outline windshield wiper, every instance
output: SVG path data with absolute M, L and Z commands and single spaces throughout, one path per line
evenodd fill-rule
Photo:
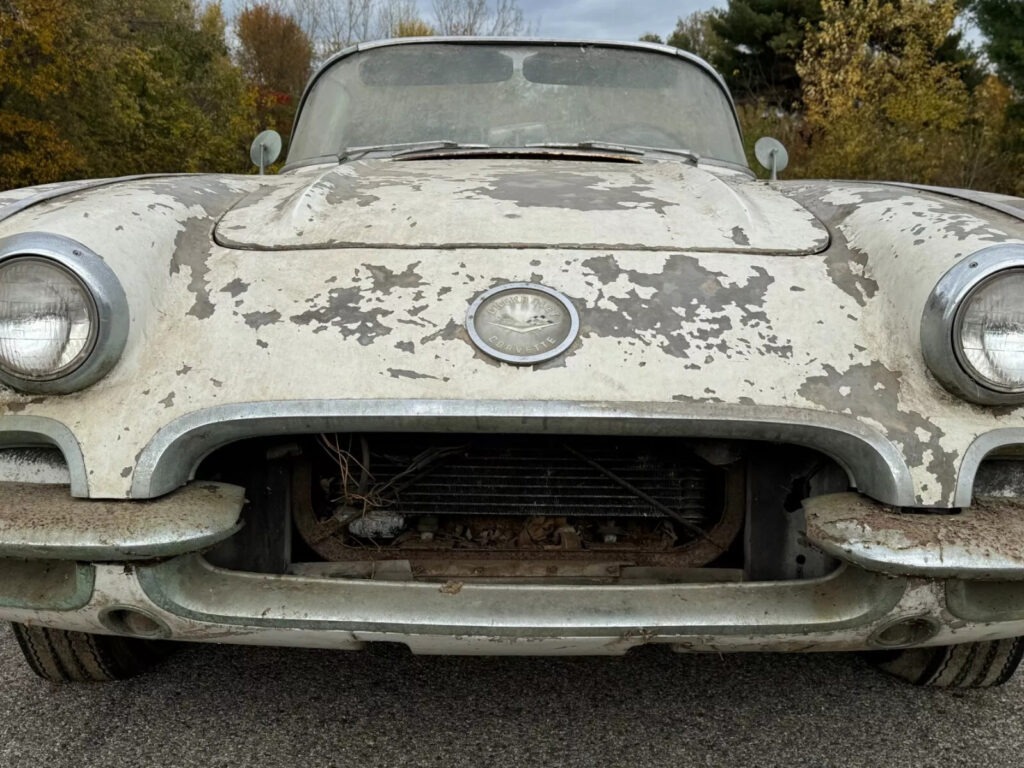
M 462 143 L 450 140 L 427 140 L 429 141 L 410 142 L 352 147 L 345 148 L 338 154 L 338 161 L 341 162 L 375 152 L 390 152 L 392 157 L 419 152 L 448 149 L 484 149 L 489 147 L 485 144 L 474 144 Z
M 642 149 L 631 147 L 626 145 L 600 141 L 587 140 L 578 142 L 552 142 L 532 143 L 524 145 L 527 148 L 575 149 L 585 149 L 615 152 L 639 156 L 643 156 L 645 153 Z
M 575 149 L 585 149 L 613 152 L 638 156 L 643 156 L 649 153 L 660 153 L 683 157 L 690 160 L 696 165 L 701 157 L 696 153 L 690 150 L 677 148 L 651 147 L 592 140 L 577 142 L 548 142 L 525 145 L 532 148 Z
M 646 153 L 659 153 L 682 157 L 692 161 L 695 165 L 700 162 L 701 156 L 697 153 L 691 150 L 679 148 L 653 147 L 642 146 L 634 148 L 641 150 Z

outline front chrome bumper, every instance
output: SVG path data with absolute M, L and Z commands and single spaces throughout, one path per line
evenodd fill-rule
M 1024 582 L 977 582 L 889 576 L 846 565 L 824 579 L 805 581 L 655 585 L 568 585 L 398 582 L 242 573 L 214 568 L 198 555 L 185 555 L 157 564 L 78 564 L 68 561 L 0 561 L 0 619 L 96 633 L 123 633 L 127 626 L 150 626 L 152 631 L 142 636 L 189 641 L 347 649 L 358 649 L 366 642 L 401 642 L 417 653 L 561 655 L 622 653 L 644 643 L 666 643 L 681 651 L 822 651 L 900 647 L 886 630 L 905 621 L 926 622 L 933 632 L 908 644 L 941 645 L 1024 635 Z M 122 619 L 125 610 L 145 616 L 151 621 L 126 623 Z
M 87 632 L 120 633 L 188 641 L 356 649 L 368 642 L 401 642 L 417 653 L 486 654 L 619 654 L 644 643 L 665 643 L 680 651 L 822 651 L 951 644 L 1024 635 L 1024 557 L 1013 557 L 1024 530 L 1024 514 L 1001 514 L 987 523 L 998 525 L 996 538 L 976 541 L 969 533 L 981 512 L 937 516 L 899 515 L 856 494 L 839 494 L 808 504 L 808 536 L 845 564 L 823 579 L 791 581 L 657 584 L 575 584 L 397 581 L 236 572 L 211 566 L 197 551 L 209 544 L 200 538 L 170 546 L 159 514 L 149 518 L 148 531 L 168 548 L 162 561 L 131 561 L 148 530 L 135 503 L 134 547 L 108 549 L 105 563 L 68 546 L 42 560 L 37 552 L 23 551 L 21 559 L 11 557 L 11 533 L 0 530 L 0 593 L 0 619 Z M 235 490 L 228 504 L 209 488 L 205 492 L 222 511 L 242 503 Z M 223 513 L 218 537 L 234 529 L 235 515 Z M 937 556 L 925 545 L 933 539 L 945 543 Z M 143 621 L 124 621 L 126 615 L 143 616 Z M 911 635 L 898 631 L 902 625 L 915 628 Z

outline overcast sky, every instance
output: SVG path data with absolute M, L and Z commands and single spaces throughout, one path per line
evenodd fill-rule
M 537 36 L 600 39 L 636 40 L 640 35 L 650 32 L 666 37 L 674 28 L 677 19 L 695 11 L 728 4 L 726 0 L 517 0 L 528 19 L 534 25 Z M 221 0 L 229 14 L 246 4 L 246 0 Z M 432 0 L 417 0 L 424 18 L 430 19 Z M 977 32 L 968 27 L 968 38 L 977 43 Z
M 520 0 L 520 5 L 528 17 L 539 25 L 538 35 L 554 37 L 565 37 L 634 40 L 646 32 L 654 32 L 664 37 L 674 28 L 677 18 L 698 10 L 725 4 L 708 0 L 597 0 Z
M 534 24 L 536 35 L 552 37 L 634 40 L 644 33 L 653 32 L 665 37 L 674 29 L 677 18 L 688 15 L 695 10 L 726 5 L 726 0 L 517 0 L 528 19 Z M 229 16 L 247 4 L 245 0 L 220 0 Z M 424 19 L 431 16 L 432 0 L 417 0 Z

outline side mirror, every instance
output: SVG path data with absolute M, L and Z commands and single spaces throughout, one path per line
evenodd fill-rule
M 250 151 L 250 157 L 253 164 L 259 167 L 260 176 L 264 174 L 266 168 L 275 162 L 281 153 L 282 145 L 282 138 L 275 130 L 265 130 L 254 139 Z
M 770 171 L 770 180 L 777 181 L 778 174 L 788 166 L 788 153 L 783 144 L 774 138 L 762 137 L 756 143 L 754 149 L 756 158 L 763 167 Z

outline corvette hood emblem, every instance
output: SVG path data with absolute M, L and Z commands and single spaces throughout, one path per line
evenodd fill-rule
M 497 359 L 516 364 L 533 364 L 553 358 L 565 351 L 575 341 L 579 328 L 578 314 L 569 299 L 553 289 L 538 284 L 526 283 L 510 283 L 497 286 L 480 295 L 472 304 L 467 315 L 467 328 L 475 345 L 487 354 Z

